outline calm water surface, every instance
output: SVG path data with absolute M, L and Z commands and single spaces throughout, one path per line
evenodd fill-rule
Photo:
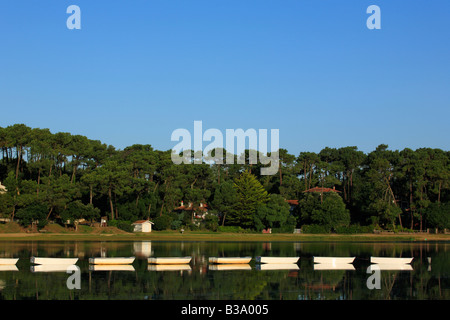
M 122 242 L 79 242 L 16 241 L 12 242 L 0 242 L 0 257 L 20 258 L 14 271 L 0 265 L 0 299 L 5 300 L 109 300 L 232 300 L 388 300 L 448 300 L 450 296 L 450 268 L 449 243 L 369 243 L 265 242 L 162 242 L 156 241 Z M 299 262 L 288 269 L 267 270 L 253 260 L 241 269 L 214 268 L 208 262 L 208 257 L 218 256 L 230 257 L 241 256 L 283 256 L 301 257 Z M 30 263 L 30 256 L 49 257 L 79 257 L 77 264 L 81 272 L 81 289 L 68 289 L 67 280 L 72 275 L 63 271 L 40 271 Z M 414 257 L 410 270 L 380 270 L 380 289 L 368 289 L 367 281 L 374 273 L 369 270 L 371 256 L 390 257 Z M 124 257 L 135 256 L 136 260 L 128 270 L 93 270 L 88 261 L 90 257 Z M 180 270 L 155 269 L 147 263 L 147 257 L 180 256 L 193 256 L 191 263 Z M 347 270 L 336 270 L 318 269 L 313 262 L 313 256 L 329 256 L 356 257 L 352 268 Z

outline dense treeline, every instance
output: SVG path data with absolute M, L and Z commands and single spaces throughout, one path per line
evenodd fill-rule
M 135 220 L 150 219 L 155 222 L 155 228 L 198 228 L 195 217 L 207 203 L 209 213 L 200 225 L 216 231 L 218 227 L 260 231 L 266 228 L 290 233 L 295 227 L 328 232 L 348 229 L 348 225 L 373 226 L 392 229 L 405 228 L 419 230 L 429 227 L 450 228 L 450 152 L 432 148 L 389 150 L 387 145 L 381 145 L 367 155 L 355 147 L 325 148 L 318 153 L 302 152 L 298 155 L 289 154 L 284 148 L 279 150 L 279 172 L 274 176 L 260 176 L 260 164 L 186 164 L 174 165 L 171 159 L 171 150 L 165 151 L 154 150 L 150 145 L 133 145 L 121 150 L 83 136 L 60 132 L 53 134 L 48 129 L 30 128 L 22 124 L 15 124 L 4 128 L 0 127 L 0 180 L 8 191 L 0 194 L 0 215 L 5 218 L 18 219 L 24 226 L 38 220 L 41 227 L 51 220 L 65 222 L 83 218 L 89 221 L 97 220 L 102 216 L 108 216 L 110 224 L 124 226 Z M 303 192 L 314 187 L 335 188 L 336 192 Z M 194 210 L 175 210 L 183 200 L 184 205 L 191 203 Z M 298 200 L 298 204 L 292 207 L 284 200 Z

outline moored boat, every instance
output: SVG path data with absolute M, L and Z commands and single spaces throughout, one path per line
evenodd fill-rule
M 90 264 L 101 265 L 122 265 L 131 264 L 135 261 L 135 257 L 92 257 L 94 258 L 89 258 L 89 262 Z
M 273 264 L 296 264 L 299 260 L 301 258 L 297 257 L 276 257 L 260 256 L 256 257 L 256 263 Z
M 17 258 L 0 258 L 0 265 L 15 265 L 19 259 Z
M 208 261 L 210 262 L 208 263 L 221 264 L 247 264 L 251 261 L 252 257 L 209 257 Z
M 189 264 L 192 258 L 193 257 L 187 256 L 185 257 L 152 257 L 148 258 L 148 263 L 151 264 L 160 264 L 164 265 L 175 264 Z
M 78 259 L 79 258 L 56 258 L 36 257 L 31 257 L 30 259 L 30 263 L 34 264 L 38 264 L 42 265 L 46 264 L 55 265 L 73 265 L 77 263 Z
M 325 264 L 335 265 L 340 264 L 350 264 L 354 262 L 355 257 L 318 257 L 314 256 L 313 259 L 314 263 Z
M 413 258 L 413 257 L 402 258 L 394 257 L 371 257 L 370 262 L 376 264 L 409 264 L 412 262 Z
M 355 267 L 350 263 L 339 263 L 335 264 L 327 263 L 318 263 L 313 265 L 314 270 L 355 270 Z

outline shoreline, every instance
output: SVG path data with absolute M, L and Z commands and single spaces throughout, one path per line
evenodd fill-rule
M 63 233 L 0 233 L 0 242 L 9 241 L 113 241 L 144 241 L 148 240 L 157 241 L 237 241 L 241 242 L 252 241 L 285 241 L 290 242 L 294 241 L 317 242 L 323 241 L 326 242 L 399 242 L 428 241 L 426 242 L 439 241 L 450 242 L 450 234 L 354 234 L 350 235 L 340 234 L 253 234 L 200 232 L 186 232 L 182 234 L 174 232 L 155 231 L 149 234 L 136 234 L 132 233 L 110 234 Z

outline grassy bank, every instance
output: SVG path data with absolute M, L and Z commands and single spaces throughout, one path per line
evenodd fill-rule
M 172 232 L 160 231 L 162 232 L 153 232 L 150 234 L 135 234 L 127 233 L 115 234 L 109 233 L 97 234 L 75 233 L 48 233 L 44 234 L 38 233 L 0 233 L 0 241 L 37 240 L 60 241 L 140 241 L 144 240 L 163 241 L 252 241 L 330 241 L 343 242 L 347 241 L 356 242 L 387 242 L 410 241 L 450 241 L 450 235 L 430 234 L 423 235 L 401 234 L 384 235 L 366 234 L 347 235 L 325 234 L 248 234 L 226 233 L 202 232 L 186 232 L 183 234 Z
M 88 240 L 95 241 L 136 241 L 143 240 L 166 241 L 237 241 L 241 242 L 246 241 L 362 241 L 367 242 L 422 241 L 450 241 L 450 234 L 371 234 L 373 233 L 348 235 L 342 234 L 306 234 L 276 233 L 272 234 L 252 233 L 233 233 L 202 231 L 187 231 L 182 234 L 177 231 L 154 231 L 148 234 L 140 233 L 129 233 L 114 227 L 108 227 L 98 228 L 86 226 L 81 226 L 76 230 L 68 229 L 55 224 L 49 225 L 39 232 L 21 227 L 15 223 L 8 223 L 6 224 L 0 224 L 0 241 L 37 240 L 62 241 Z

